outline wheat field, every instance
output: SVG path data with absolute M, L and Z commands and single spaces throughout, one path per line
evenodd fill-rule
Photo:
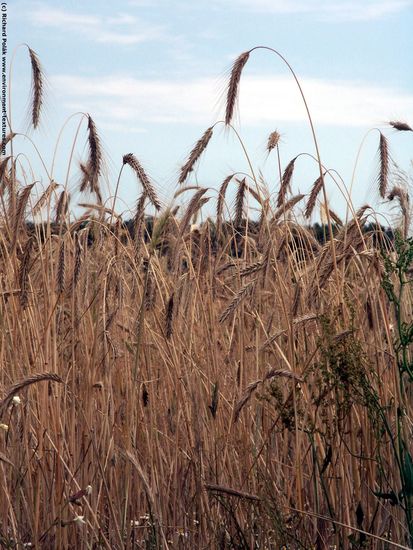
M 401 215 L 393 228 L 382 228 L 369 204 L 355 207 L 348 201 L 348 219 L 341 220 L 328 202 L 324 179 L 332 175 L 322 164 L 309 111 L 316 149 L 314 182 L 308 195 L 292 195 L 291 183 L 298 156 L 280 168 L 275 199 L 252 166 L 249 174 L 232 173 L 214 189 L 195 186 L 190 179 L 216 128 L 208 128 L 189 154 L 178 178 L 176 200 L 184 191 L 190 197 L 184 206 L 162 204 L 155 186 L 136 156 L 128 152 L 119 162 L 119 180 L 113 183 L 113 201 L 107 201 L 100 184 L 103 162 L 99 133 L 91 114 L 81 115 L 88 137 L 88 157 L 79 165 L 82 215 L 73 216 L 70 188 L 50 179 L 42 194 L 20 166 L 18 130 L 10 126 L 1 160 L 0 315 L 0 539 L 1 548 L 90 549 L 174 548 L 223 549 L 406 549 L 413 545 L 412 345 L 413 339 L 411 281 L 413 257 L 408 182 L 395 177 L 385 130 L 377 132 L 378 145 L 377 188 L 382 200 L 396 205 Z M 134 218 L 127 225 L 116 211 L 116 196 L 126 170 L 136 178 L 138 189 Z M 34 50 L 28 49 L 32 70 L 31 122 L 36 129 L 42 116 L 44 83 L 41 64 Z M 238 56 L 229 79 L 225 120 L 230 132 L 243 68 L 249 62 L 253 49 Z M 276 158 L 280 145 L 278 131 L 268 136 L 268 154 Z M 392 120 L 388 126 L 411 137 L 409 124 Z M 317 233 L 308 221 L 321 209 L 323 222 Z M 254 200 L 260 214 L 252 219 L 246 204 Z M 202 212 L 212 207 L 215 213 L 199 222 Z

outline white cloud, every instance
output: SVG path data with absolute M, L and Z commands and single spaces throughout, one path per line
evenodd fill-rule
M 320 19 L 339 21 L 362 21 L 376 19 L 400 12 L 413 6 L 413 0 L 253 0 L 235 0 L 238 6 L 253 11 L 278 14 L 305 14 L 312 15 Z M 229 7 L 234 7 L 234 0 L 214 0 L 219 3 L 227 5 Z
M 217 85 L 215 79 L 197 79 L 181 82 L 169 80 L 146 80 L 119 76 L 94 78 L 60 75 L 50 78 L 51 82 L 66 108 L 83 105 L 82 110 L 103 118 L 112 124 L 142 128 L 146 123 L 186 123 L 204 126 L 220 118 L 224 111 L 224 104 L 217 113 Z M 353 81 L 331 82 L 323 80 L 305 78 L 301 81 L 315 124 L 320 125 L 348 126 L 369 128 L 389 120 L 400 119 L 413 120 L 413 95 L 399 90 Z M 243 125 L 267 125 L 271 121 L 278 125 L 284 122 L 306 122 L 306 114 L 296 84 L 288 77 L 246 76 L 242 79 L 239 107 L 240 119 Z
M 108 16 L 104 15 L 92 15 L 85 13 L 78 13 L 48 6 L 39 3 L 35 9 L 26 11 L 24 15 L 33 26 L 45 27 L 79 35 L 94 41 L 102 43 L 121 44 L 135 44 L 164 38 L 166 34 L 164 27 L 151 25 L 134 16 L 123 13 Z

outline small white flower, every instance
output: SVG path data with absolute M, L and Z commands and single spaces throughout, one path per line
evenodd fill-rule
M 90 495 L 92 492 L 92 487 L 91 485 L 87 485 L 85 489 L 86 495 Z
M 1 423 L 0 424 L 0 429 L 5 430 L 3 431 L 7 431 L 9 430 L 9 426 L 7 424 Z
M 130 524 L 132 528 L 138 528 L 139 526 L 139 520 L 131 520 Z
M 12 400 L 13 405 L 15 405 L 16 406 L 21 404 L 21 400 L 19 396 L 17 395 L 15 395 Z
M 389 328 L 390 332 L 394 332 L 394 326 L 391 322 L 389 325 Z
M 82 524 L 86 524 L 86 521 L 84 520 L 84 516 L 82 516 L 76 515 L 74 519 L 73 518 L 73 523 L 76 523 L 80 525 Z

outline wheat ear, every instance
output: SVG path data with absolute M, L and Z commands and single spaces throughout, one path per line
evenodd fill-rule
M 140 163 L 136 157 L 131 153 L 130 153 L 123 156 L 123 164 L 129 165 L 135 173 L 143 188 L 150 201 L 159 212 L 161 205 L 154 188 L 148 176 Z
M 52 381 L 64 384 L 63 378 L 54 373 L 38 373 L 40 374 L 35 374 L 16 383 L 8 389 L 7 393 L 0 403 L 0 419 L 8 407 L 11 403 L 14 396 L 30 385 L 43 381 Z
M 247 186 L 246 183 L 246 177 L 241 180 L 236 180 L 238 184 L 238 190 L 236 195 L 235 204 L 235 211 L 234 224 L 235 228 L 240 227 L 242 222 L 244 210 L 244 203 Z
M 413 130 L 406 122 L 400 121 L 390 121 L 389 124 L 391 126 L 395 129 L 399 131 L 413 131 Z
M 227 93 L 226 109 L 225 120 L 226 125 L 229 125 L 231 122 L 234 114 L 235 106 L 237 101 L 239 85 L 242 71 L 249 58 L 250 52 L 248 51 L 242 53 L 235 61 L 233 65 L 228 86 Z
M 385 199 L 388 184 L 389 168 L 389 151 L 387 138 L 380 132 L 379 152 L 380 162 L 380 168 L 378 177 L 379 187 L 379 192 L 381 197 Z
M 32 84 L 31 109 L 31 120 L 32 124 L 35 129 L 38 127 L 40 119 L 41 110 L 43 103 L 44 81 L 42 68 L 37 54 L 29 47 L 29 53 L 32 71 Z
M 323 177 L 319 176 L 314 183 L 311 190 L 310 194 L 305 211 L 305 216 L 308 220 L 310 218 L 316 204 L 316 201 L 319 194 L 322 189 L 323 185 Z
M 277 207 L 281 207 L 285 201 L 286 196 L 288 191 L 291 190 L 291 181 L 294 169 L 295 162 L 298 157 L 294 157 L 289 163 L 285 169 L 283 174 L 277 199 Z
M 202 136 L 197 142 L 191 151 L 188 158 L 187 162 L 183 166 L 178 180 L 179 184 L 183 184 L 187 178 L 189 174 L 193 171 L 195 164 L 205 150 L 213 134 L 213 127 L 211 127 L 206 130 Z
M 266 148 L 268 153 L 270 153 L 278 144 L 280 140 L 280 135 L 278 131 L 274 131 L 269 135 Z

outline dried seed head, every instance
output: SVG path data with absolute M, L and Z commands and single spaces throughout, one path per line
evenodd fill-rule
M 90 115 L 88 117 L 89 143 L 90 155 L 88 165 L 88 169 L 90 176 L 90 188 L 91 192 L 95 193 L 100 205 L 103 202 L 99 186 L 99 178 L 101 174 L 102 156 L 101 146 L 95 123 L 94 122 Z
M 68 211 L 70 196 L 65 190 L 63 190 L 60 195 L 59 199 L 56 206 L 55 221 L 56 224 L 59 224 L 65 217 Z
M 191 219 L 200 208 L 203 195 L 207 192 L 208 188 L 199 188 L 199 190 L 193 195 L 183 216 L 179 226 L 179 236 L 181 239 L 188 228 L 190 224 Z
M 21 190 L 17 197 L 17 204 L 13 222 L 13 231 L 11 243 L 11 249 L 14 249 L 17 242 L 18 233 L 19 227 L 24 217 L 26 208 L 32 188 L 36 184 L 32 184 L 28 185 Z
M 8 156 L 3 158 L 0 161 L 0 194 L 1 196 L 10 184 L 10 178 L 9 173 L 8 164 L 11 158 L 12 157 Z
M 278 131 L 274 131 L 268 136 L 267 149 L 268 153 L 272 151 L 278 144 L 280 139 L 280 133 L 279 135 Z
M 42 194 L 36 203 L 33 208 L 33 214 L 37 214 L 43 207 L 46 203 L 52 194 L 59 186 L 59 184 L 53 180 L 51 180 L 48 186 Z
M 292 191 L 290 186 L 295 164 L 297 157 L 294 157 L 289 163 L 285 169 L 282 178 L 277 200 L 277 207 L 281 207 L 285 201 L 286 196 L 288 191 Z
M 100 175 L 101 163 L 101 155 L 100 140 L 97 131 L 96 126 L 91 116 L 88 114 L 89 148 L 90 146 L 90 164 L 91 174 L 92 178 L 96 178 Z
M 71 292 L 73 293 L 78 283 L 80 275 L 82 260 L 82 254 L 83 250 L 78 233 L 75 233 L 75 258 L 72 278 L 71 287 Z
M 123 160 L 123 164 L 128 164 L 132 169 L 135 173 L 149 199 L 155 208 L 159 211 L 161 207 L 161 205 L 154 188 L 142 166 L 136 157 L 131 153 L 124 155 Z
M 329 214 L 334 223 L 339 226 L 343 226 L 343 222 L 341 219 L 333 210 L 329 209 Z
M 361 220 L 367 210 L 371 208 L 369 204 L 364 204 L 366 205 L 362 205 L 356 212 L 356 218 L 359 222 Z
M 406 190 L 399 186 L 394 186 L 390 192 L 387 199 L 391 201 L 397 198 L 402 212 L 404 229 L 404 235 L 406 238 L 410 223 L 410 204 L 409 195 Z
M 379 154 L 380 160 L 380 168 L 378 177 L 379 189 L 380 196 L 385 199 L 388 184 L 389 168 L 389 153 L 388 142 L 385 136 L 380 132 Z
M 290 210 L 299 202 L 304 198 L 304 194 L 299 194 L 295 196 L 294 196 L 283 204 L 283 205 L 278 208 L 274 215 L 273 220 L 275 220 L 281 217 L 282 215 Z
M 32 84 L 31 111 L 31 123 L 35 129 L 39 126 L 40 114 L 43 103 L 44 81 L 42 68 L 38 57 L 36 53 L 30 48 L 28 47 L 32 70 Z
M 80 192 L 83 193 L 87 188 L 89 184 L 90 176 L 89 170 L 87 165 L 81 162 L 80 161 L 79 165 L 82 177 L 80 184 Z
M 99 186 L 99 179 L 101 174 L 102 164 L 102 153 L 100 141 L 95 123 L 90 115 L 88 115 L 88 139 L 89 157 L 86 164 L 80 163 L 80 166 L 82 177 L 80 184 L 80 191 L 83 192 L 88 188 L 91 193 L 95 193 L 99 204 L 102 204 L 102 197 Z
M 391 126 L 395 129 L 399 131 L 413 131 L 413 130 L 407 123 L 400 121 L 390 121 L 389 124 Z
M 224 323 L 227 319 L 247 297 L 251 296 L 255 286 L 257 279 L 253 279 L 253 280 L 244 285 L 233 298 L 232 300 L 225 310 L 224 310 L 219 318 L 219 323 Z
M 310 218 L 313 211 L 316 203 L 317 197 L 322 188 L 323 184 L 323 177 L 319 176 L 317 179 L 314 183 L 311 190 L 310 196 L 308 200 L 305 212 L 305 216 L 307 219 Z
M 203 196 L 207 191 L 207 188 L 200 188 L 193 196 L 190 201 L 180 222 L 178 229 L 178 234 L 173 253 L 174 268 L 176 272 L 179 266 L 180 254 L 180 249 L 182 244 L 182 240 L 187 230 L 190 226 L 190 222 L 192 218 L 199 210 L 205 203 Z
M 264 266 L 264 262 L 261 260 L 256 262 L 255 262 L 244 268 L 240 271 L 240 277 L 242 278 L 262 270 Z M 231 264 L 228 265 L 231 266 Z
M 225 122 L 227 126 L 231 123 L 233 116 L 238 95 L 239 82 L 241 77 L 242 71 L 249 58 L 250 52 L 248 51 L 241 54 L 235 61 L 232 69 L 230 78 L 228 86 L 227 95 L 226 109 Z
M 33 245 L 33 237 L 30 237 L 26 243 L 24 248 L 23 255 L 20 266 L 19 273 L 20 294 L 19 299 L 21 307 L 23 308 L 27 307 L 28 303 L 29 276 L 29 274 L 31 257 Z
M 202 136 L 197 142 L 191 151 L 187 161 L 181 169 L 179 180 L 178 179 L 179 184 L 183 184 L 187 178 L 189 174 L 193 169 L 195 164 L 202 154 L 206 148 L 213 134 L 213 127 L 211 127 L 206 130 Z
M 240 227 L 243 218 L 244 210 L 244 201 L 247 187 L 246 182 L 246 177 L 241 180 L 236 180 L 238 184 L 239 184 L 235 202 L 235 210 L 234 225 L 236 228 Z
M 142 230 L 144 225 L 146 193 L 143 192 L 137 203 L 136 211 L 135 215 L 133 219 L 133 229 L 135 249 L 135 258 L 139 257 L 140 249 L 142 242 L 143 234 L 142 236 L 143 231 Z
M 60 295 L 64 292 L 65 286 L 65 244 L 63 239 L 62 239 L 59 250 L 58 262 L 58 266 L 56 278 L 57 291 Z
M 230 174 L 232 175 L 227 176 L 221 185 L 218 193 L 217 208 L 217 232 L 219 235 L 222 224 L 222 219 L 225 199 L 225 195 L 229 184 L 234 175 L 235 174 Z

